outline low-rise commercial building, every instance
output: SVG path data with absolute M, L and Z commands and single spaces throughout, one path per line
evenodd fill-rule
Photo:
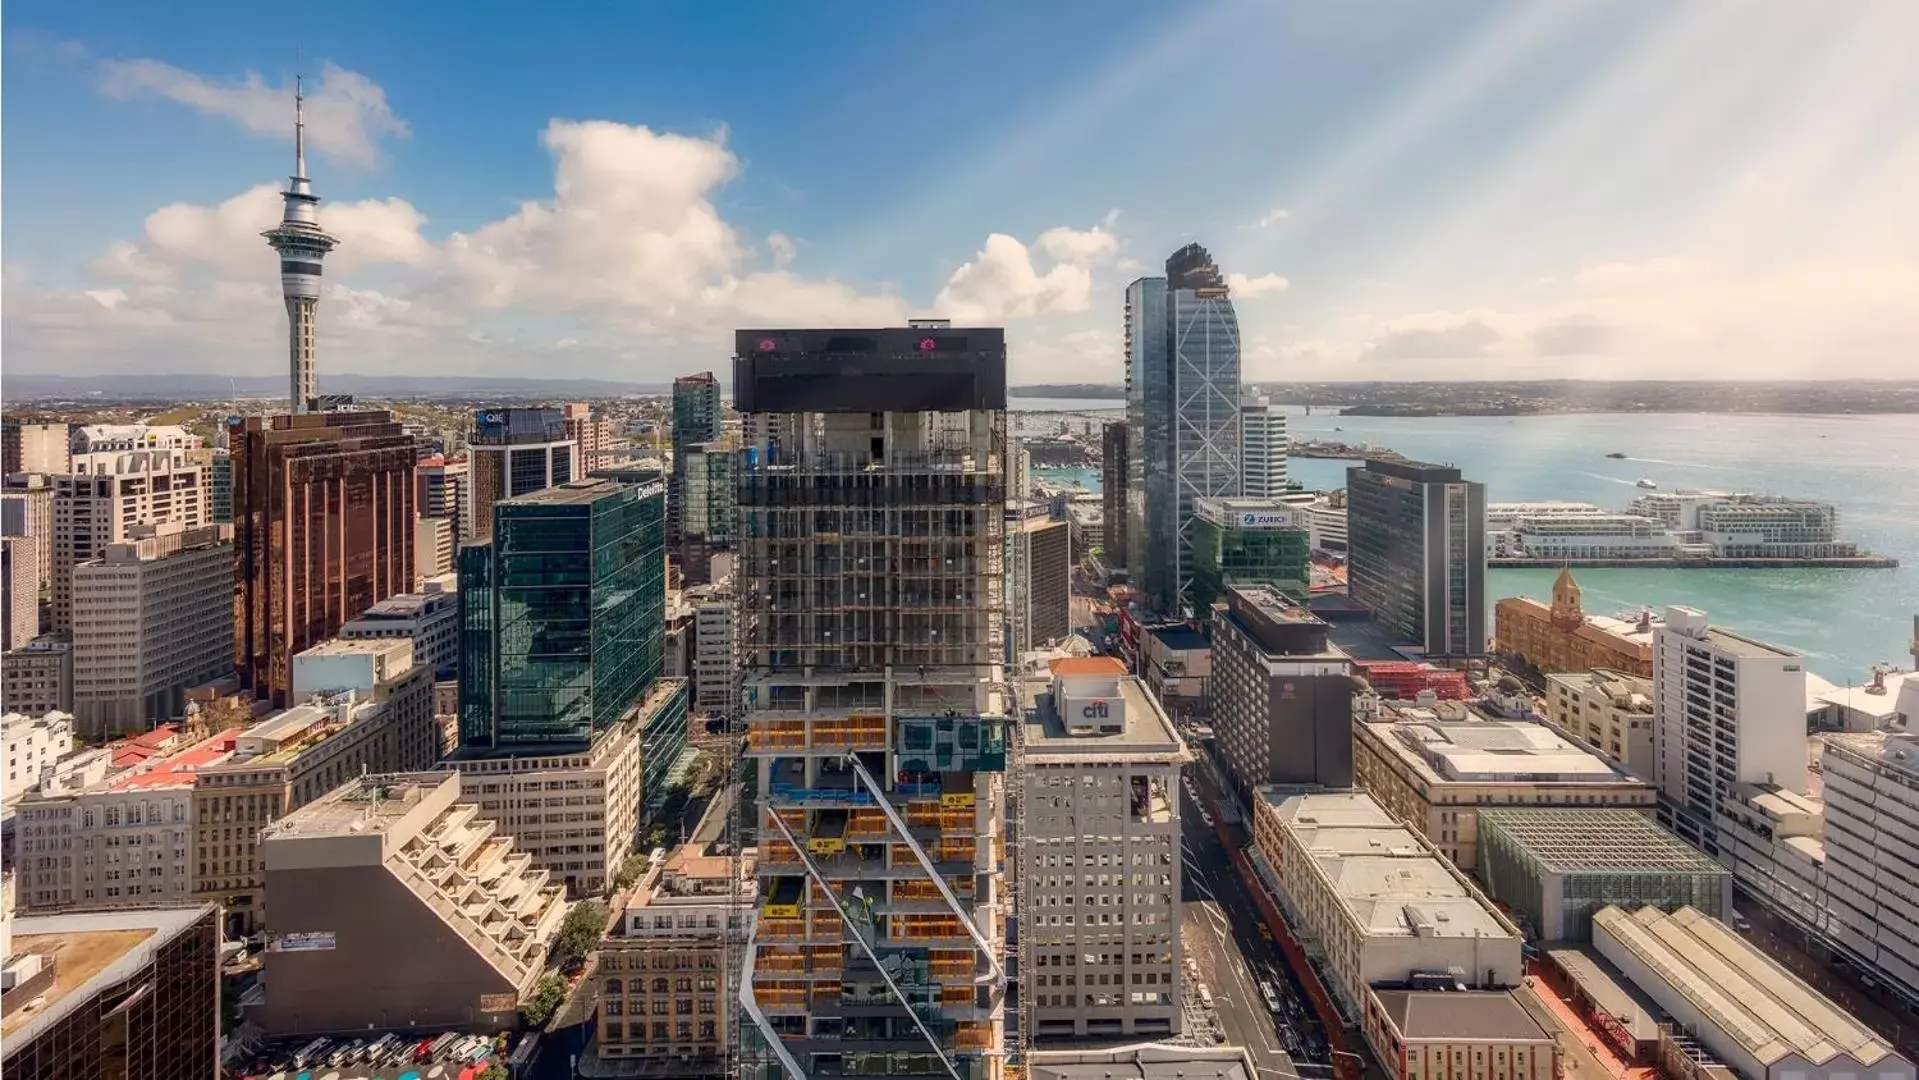
M 73 716 L 55 711 L 36 716 L 7 712 L 0 720 L 0 732 L 4 733 L 6 782 L 5 797 L 8 802 L 38 785 L 43 774 L 61 759 L 72 753 L 75 747 Z
M 1569 569 L 1563 570 L 1554 584 L 1550 607 L 1530 597 L 1506 597 L 1495 602 L 1495 650 L 1517 658 L 1540 672 L 1575 672 L 1602 668 L 1650 678 L 1653 670 L 1652 638 L 1656 623 L 1648 613 L 1633 621 L 1584 613 L 1581 592 Z
M 1636 776 L 1650 780 L 1656 778 L 1655 722 L 1651 678 L 1603 668 L 1580 672 L 1558 672 L 1546 674 L 1547 717 L 1560 732 L 1595 749 Z
M 1328 640 L 1328 625 L 1272 585 L 1232 586 L 1225 593 L 1226 606 L 1213 614 L 1214 728 L 1228 780 L 1242 805 L 1250 805 L 1258 788 L 1271 783 L 1344 788 L 1353 785 L 1352 726 L 1354 687 L 1352 659 Z
M 1179 773 L 1190 756 L 1168 718 L 1142 684 L 1114 657 L 1056 659 L 1050 682 L 1030 681 L 1020 689 L 1024 724 L 1024 864 L 1019 867 L 1024 984 L 1037 1039 L 1170 1036 L 1182 1030 L 1180 911 L 1181 882 Z
M 1361 1025 L 1362 1033 L 1392 1080 L 1446 1077 L 1462 1080 L 1555 1080 L 1559 1075 L 1559 1045 L 1508 991 L 1377 989 L 1368 990 Z
M 343 624 L 338 636 L 346 640 L 405 638 L 413 642 L 413 663 L 440 679 L 452 678 L 457 669 L 460 630 L 458 593 L 429 584 L 423 591 L 388 597 L 373 604 L 360 616 Z
M 1430 707 L 1380 705 L 1377 714 L 1361 714 L 1355 726 L 1355 773 L 1357 782 L 1397 816 L 1426 836 L 1462 871 L 1477 867 L 1477 813 L 1481 806 L 1615 806 L 1656 813 L 1657 789 L 1537 722 L 1488 718 L 1464 702 L 1439 702 Z
M 1590 940 L 1592 913 L 1610 904 L 1650 905 L 1667 911 L 1689 906 L 1720 918 L 1732 912 L 1733 875 L 1638 811 L 1612 808 L 1483 808 L 1479 811 L 1479 876 L 1492 897 L 1512 909 L 1532 937 L 1545 941 Z
M 279 1035 L 394 1029 L 452 1028 L 494 1031 L 516 1025 L 519 1001 L 540 977 L 549 948 L 565 916 L 564 890 L 462 797 L 459 775 L 436 772 L 362 776 L 265 828 L 260 837 L 267 909 L 274 913 L 263 968 L 267 996 L 258 1018 L 268 1034 Z
M 1138 639 L 1138 672 L 1154 695 L 1175 720 L 1202 719 L 1210 715 L 1210 685 L 1212 674 L 1212 644 L 1203 633 L 1184 623 L 1142 627 Z
M 1593 946 L 1714 1054 L 1746 1080 L 1912 1080 L 1915 1066 L 1866 1026 L 1714 918 L 1687 907 L 1668 914 L 1650 906 L 1633 911 L 1612 905 L 1593 915 Z

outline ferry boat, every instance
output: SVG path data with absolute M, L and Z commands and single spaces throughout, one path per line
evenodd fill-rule
M 1638 488 L 1649 490 L 1656 490 L 1658 486 L 1655 482 L 1647 478 L 1641 478 L 1635 482 Z
M 1623 460 L 1628 456 L 1622 452 L 1612 452 L 1605 455 L 1608 459 Z

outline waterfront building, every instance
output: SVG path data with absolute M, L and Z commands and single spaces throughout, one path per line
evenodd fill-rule
M 493 506 L 502 501 L 561 485 L 585 475 L 579 464 L 579 445 L 567 437 L 564 413 L 558 409 L 545 407 L 484 409 L 474 413 L 474 426 L 468 441 L 468 451 L 471 539 L 488 538 L 494 525 Z
M 0 651 L 10 651 L 40 636 L 40 561 L 38 551 L 40 541 L 32 536 L 0 535 Z
M 742 330 L 736 334 L 735 405 L 760 440 L 747 447 L 740 483 L 739 635 L 747 754 L 757 772 L 761 915 L 745 953 L 743 1007 L 781 1068 L 797 1076 L 842 1072 L 997 1080 L 1003 1075 L 1005 966 L 1004 799 L 1009 702 L 1002 695 L 1007 448 L 1004 332 L 929 320 L 908 327 L 872 330 Z
M 345 640 L 406 639 L 412 642 L 414 664 L 439 679 L 451 678 L 457 669 L 460 637 L 460 610 L 458 593 L 429 584 L 424 591 L 390 596 L 372 605 L 360 616 L 342 625 L 338 636 Z
M 69 426 L 65 423 L 23 423 L 16 419 L 8 418 L 0 422 L 0 475 L 31 473 L 50 475 L 65 474 L 71 470 Z
M 1289 444 L 1286 417 L 1282 407 L 1271 404 L 1269 398 L 1247 392 L 1241 404 L 1242 450 L 1242 482 L 1240 496 L 1251 499 L 1277 498 L 1288 490 L 1287 457 Z
M 1682 1028 L 1739 1076 L 1753 1080 L 1843 1080 L 1865 1076 L 1878 1080 L 1912 1080 L 1914 1065 L 1868 1027 L 1718 920 L 1690 907 L 1669 913 L 1647 905 L 1634 910 L 1610 905 L 1592 916 L 1595 949 L 1640 988 Z
M 1835 951 L 1911 1005 L 1919 1007 L 1919 932 L 1916 928 L 1912 886 L 1919 875 L 1919 736 L 1907 730 L 1826 735 L 1822 764 L 1825 817 L 1824 846 L 1827 891 L 1820 906 L 1829 916 L 1826 935 Z
M 1657 789 L 1536 722 L 1490 718 L 1464 702 L 1441 701 L 1429 707 L 1380 705 L 1376 714 L 1363 712 L 1355 719 L 1355 780 L 1401 819 L 1423 834 L 1461 870 L 1472 871 L 1478 866 L 1478 813 L 1486 806 L 1620 806 L 1652 816 L 1658 801 Z
M 1657 777 L 1652 680 L 1609 669 L 1600 668 L 1582 672 L 1556 672 L 1546 675 L 1547 720 L 1564 735 L 1589 745 L 1642 779 Z
M 1101 431 L 1101 505 L 1104 533 L 1099 545 L 1102 551 L 1101 562 L 1110 571 L 1131 572 L 1128 556 L 1129 536 L 1127 526 L 1131 514 L 1129 485 L 1131 460 L 1128 423 L 1122 421 L 1103 424 Z
M 565 892 L 462 796 L 462 777 L 444 772 L 360 776 L 265 827 L 258 836 L 266 906 L 273 914 L 262 974 L 268 993 L 256 1021 L 271 1036 L 401 1029 L 503 1030 L 517 1026 L 519 1002 L 538 980 L 566 912 Z
M 228 445 L 234 456 L 235 621 L 234 650 L 242 686 L 279 708 L 288 705 L 292 656 L 337 634 L 341 626 L 384 598 L 412 590 L 414 579 L 412 524 L 416 491 L 414 438 L 388 412 L 368 410 L 236 418 L 228 423 Z
M 140 1078 L 144 1080 L 206 1080 L 220 1074 L 220 938 L 217 911 L 209 905 L 152 905 L 133 910 L 46 915 L 9 920 L 9 985 L 0 1026 L 0 1066 L 9 1078 Z
M 1122 1037 L 1137 1039 L 1169 1037 L 1182 1032 L 1180 772 L 1191 757 L 1168 717 L 1138 679 L 1115 657 L 1090 657 L 1053 660 L 1050 681 L 1030 680 L 1019 688 L 1024 721 L 1022 864 L 1019 868 L 1023 992 L 1034 996 L 1028 1007 L 1035 1040 Z M 1094 882 L 1094 868 L 1112 868 Z
M 1406 988 L 1420 975 L 1449 972 L 1465 988 L 1500 989 L 1517 985 L 1522 975 L 1521 933 L 1454 865 L 1367 795 L 1351 793 L 1295 794 L 1272 810 L 1280 850 L 1274 863 L 1282 899 L 1305 949 L 1322 964 L 1333 993 L 1348 1017 L 1359 1018 L 1369 987 Z
M 1179 617 L 1190 606 L 1191 529 L 1196 499 L 1239 496 L 1241 489 L 1240 339 L 1237 318 L 1225 280 L 1205 248 L 1192 243 L 1167 258 L 1164 277 L 1140 278 L 1126 287 L 1124 335 L 1127 382 L 1128 445 L 1135 461 L 1129 468 L 1128 568 L 1151 613 Z
M 1042 516 L 1031 516 L 1007 524 L 1013 571 L 1009 576 L 1013 656 L 1057 642 L 1071 633 L 1072 567 L 1070 529 L 1068 521 Z
M 670 550 L 678 551 L 684 539 L 686 466 L 688 453 L 693 445 L 719 442 L 723 437 L 723 410 L 719 384 L 711 371 L 677 377 L 672 388 L 670 435 L 672 456 L 672 469 L 668 486 L 667 542 Z
M 31 538 L 35 541 L 39 578 L 43 589 L 49 587 L 52 580 L 54 541 L 53 518 L 53 489 L 48 475 L 32 474 L 12 474 L 0 479 L 6 486 L 0 492 L 0 536 Z
M 685 843 L 663 858 L 657 856 L 631 891 L 615 925 L 598 946 L 595 1031 L 599 1055 L 606 1060 L 645 1062 L 680 1075 L 705 1075 L 723 1072 L 737 1011 L 738 972 L 728 969 L 758 896 L 753 860 L 705 854 Z
M 1747 793 L 1741 785 L 1771 784 L 1792 791 L 1804 791 L 1807 775 L 1805 663 L 1798 653 L 1751 639 L 1711 625 L 1705 612 L 1677 605 L 1666 609 L 1665 623 L 1654 632 L 1655 747 L 1663 816 L 1678 835 L 1714 856 L 1722 855 L 1722 827 L 1728 847 L 1736 823 L 1721 818 L 1725 810 L 1740 803 Z
M 108 546 L 124 542 L 132 526 L 177 523 L 188 530 L 207 524 L 206 478 L 201 467 L 187 463 L 184 449 L 109 451 L 75 456 L 76 469 L 84 465 L 88 471 L 54 477 L 52 507 L 53 578 L 51 591 L 54 630 L 64 632 L 73 628 L 73 567 L 99 557 Z
M 1562 569 L 1554 584 L 1550 608 L 1529 597 L 1505 597 L 1495 603 L 1495 651 L 1516 658 L 1539 672 L 1578 672 L 1604 668 L 1647 679 L 1653 675 L 1653 636 L 1658 624 L 1648 612 L 1633 621 L 1585 614 L 1580 590 L 1569 569 Z
M 1310 597 L 1310 537 L 1301 512 L 1275 498 L 1197 499 L 1191 534 L 1192 569 L 1191 594 L 1195 617 L 1203 618 L 1232 585 L 1269 585 L 1302 604 Z
M 1406 461 L 1369 459 L 1364 465 L 1348 468 L 1349 595 L 1370 610 L 1389 632 L 1420 647 L 1431 658 L 1464 658 L 1484 655 L 1486 644 L 1484 486 L 1464 479 L 1456 468 Z
M 1355 688 L 1350 657 L 1328 641 L 1328 625 L 1272 586 L 1238 586 L 1227 589 L 1226 605 L 1213 614 L 1213 726 L 1226 780 L 1243 806 L 1253 803 L 1256 788 L 1273 783 L 1343 788 L 1353 785 L 1352 705 Z
M 70 712 L 73 704 L 72 642 L 63 636 L 43 635 L 0 656 L 0 710 L 31 715 L 42 715 L 51 711 Z
M 1687 905 L 1721 919 L 1732 913 L 1733 874 L 1637 811 L 1617 808 L 1511 808 L 1487 806 L 1479 810 L 1479 877 L 1492 897 L 1512 910 L 1533 939 L 1548 941 L 1590 941 L 1592 914 L 1609 904 L 1649 905 L 1669 912 Z
M 320 298 L 323 259 L 340 241 L 323 230 L 317 221 L 318 196 L 313 193 L 305 168 L 303 97 L 296 80 L 296 169 L 282 195 L 284 206 L 282 223 L 262 234 L 280 258 L 282 290 L 289 321 L 289 413 L 302 414 L 316 408 L 317 305 Z
M 1361 1024 L 1362 1033 L 1391 1080 L 1409 1080 L 1462 1073 L 1474 1080 L 1554 1080 L 1563 1075 L 1559 1045 L 1510 991 L 1368 989 Z
M 143 731 L 183 713 L 188 689 L 233 672 L 233 621 L 231 615 L 234 551 L 231 525 L 215 525 L 189 530 L 170 523 L 130 527 L 126 542 L 109 545 L 96 558 L 73 568 L 73 711 L 82 732 L 94 736 L 130 730 Z
M 1723 558 L 1829 558 L 1858 556 L 1857 544 L 1838 540 L 1838 510 L 1830 504 L 1746 493 L 1685 490 L 1650 493 L 1637 497 L 1626 512 L 1656 518 L 1701 553 Z
M 1547 561 L 1579 560 L 1666 559 L 1682 554 L 1681 542 L 1658 519 L 1628 514 L 1599 513 L 1583 515 L 1559 515 L 1536 518 L 1520 517 L 1493 545 L 1499 556 Z
M 445 519 L 450 523 L 455 549 L 472 535 L 473 524 L 471 511 L 469 462 L 465 458 L 449 460 L 439 454 L 420 459 L 416 467 L 417 486 L 416 505 L 420 517 Z

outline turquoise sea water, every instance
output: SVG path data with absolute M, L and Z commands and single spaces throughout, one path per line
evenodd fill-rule
M 1735 489 L 1828 501 L 1839 507 L 1842 533 L 1870 550 L 1902 560 L 1895 570 L 1576 570 L 1588 610 L 1601 613 L 1678 603 L 1706 609 L 1716 624 L 1806 652 L 1810 669 L 1835 682 L 1862 681 L 1875 661 L 1909 666 L 1913 616 L 1919 612 L 1919 416 L 1771 416 L 1594 414 L 1520 417 L 1378 418 L 1296 414 L 1289 418 L 1293 435 L 1375 443 L 1419 459 L 1456 464 L 1468 478 L 1486 483 L 1489 501 L 1568 499 L 1621 509 L 1637 494 L 1636 479 L 1649 478 L 1664 488 Z M 1555 570 L 1491 571 L 1488 596 L 1548 595 Z M 1310 489 L 1343 487 L 1347 462 L 1294 458 L 1288 471 Z M 1626 460 L 1607 459 L 1613 450 L 1629 455 Z

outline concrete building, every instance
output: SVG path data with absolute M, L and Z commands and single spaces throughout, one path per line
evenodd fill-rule
M 31 538 L 35 541 L 40 583 L 43 589 L 49 587 L 52 580 L 54 549 L 53 510 L 53 489 L 48 476 L 36 474 L 14 474 L 0 479 L 7 486 L 0 490 L 0 536 Z
M 1095 500 L 1080 500 L 1068 503 L 1065 509 L 1065 519 L 1069 527 L 1071 542 L 1071 556 L 1074 567 L 1084 565 L 1088 557 L 1096 550 L 1104 550 L 1106 541 L 1105 521 L 1102 506 Z
M 73 706 L 73 671 L 71 642 L 62 636 L 44 635 L 0 656 L 0 710 L 31 715 L 42 715 L 51 711 L 70 712 Z
M 1144 627 L 1139 638 L 1139 654 L 1137 669 L 1156 698 L 1176 721 L 1203 720 L 1209 717 L 1212 704 L 1210 694 L 1213 666 L 1212 644 L 1203 632 L 1186 623 Z
M 471 505 L 469 464 L 466 458 L 448 459 L 440 455 L 433 455 L 419 460 L 416 469 L 416 505 L 419 516 L 444 519 L 451 525 L 455 548 L 472 536 L 473 523 Z
M 0 651 L 11 651 L 40 636 L 40 598 L 41 586 L 39 548 L 40 541 L 30 536 L 0 535 Z
M 1360 793 L 1294 794 L 1273 810 L 1280 849 L 1275 868 L 1292 922 L 1309 954 L 1320 958 L 1335 996 L 1351 1018 L 1359 1019 L 1369 987 L 1403 988 L 1431 975 L 1468 988 L 1497 989 L 1516 985 L 1521 977 L 1521 933 L 1477 888 L 1430 845 L 1397 821 L 1379 803 Z
M 1310 588 L 1309 533 L 1300 510 L 1275 498 L 1197 499 L 1192 530 L 1192 593 L 1195 617 L 1207 619 L 1211 608 L 1234 585 L 1269 585 L 1300 603 L 1308 601 Z
M 136 910 L 21 917 L 12 923 L 10 952 L 32 969 L 32 975 L 9 987 L 0 1021 L 0 1066 L 10 1078 L 140 1078 L 144 1080 L 205 1080 L 220 1074 L 220 942 L 217 912 L 207 905 L 155 905 Z
M 615 459 L 617 450 L 623 446 L 619 426 L 613 421 L 595 417 L 591 405 L 583 402 L 568 403 L 563 410 L 565 436 L 578 446 L 583 474 L 611 465 Z
M 192 895 L 191 859 L 193 791 L 198 769 L 226 760 L 241 729 L 233 727 L 169 756 L 157 756 L 100 784 L 76 791 L 48 785 L 22 799 L 16 808 L 17 900 L 23 911 L 51 911 L 82 907 L 147 907 L 188 902 Z
M 1554 583 L 1550 608 L 1529 597 L 1505 597 L 1495 603 L 1495 649 L 1543 673 L 1580 672 L 1605 668 L 1644 678 L 1652 677 L 1654 621 L 1648 612 L 1635 621 L 1586 614 L 1583 610 L 1581 592 L 1569 569 L 1564 569 Z
M 1101 503 L 1104 533 L 1101 543 L 1103 563 L 1108 570 L 1131 572 L 1127 561 L 1129 540 L 1128 523 L 1130 513 L 1128 497 L 1131 465 L 1129 446 L 1129 425 L 1125 422 L 1109 422 L 1102 426 Z
M 1828 936 L 1842 955 L 1914 1004 L 1919 1004 L 1919 911 L 1915 911 L 1914 888 L 1919 881 L 1919 737 L 1910 732 L 1829 734 L 1822 756 L 1827 894 Z
M 1594 947 L 1712 1053 L 1747 1080 L 1912 1080 L 1915 1066 L 1864 1025 L 1717 920 L 1688 907 L 1669 914 L 1649 906 L 1633 911 L 1611 905 L 1593 916 Z
M 258 1021 L 274 1036 L 403 1028 L 495 1031 L 516 1026 L 519 999 L 537 982 L 566 910 L 564 890 L 462 797 L 460 776 L 437 772 L 362 776 L 264 828 L 259 839 L 267 907 L 274 914 L 262 973 L 268 993 Z
M 736 333 L 734 404 L 763 439 L 746 447 L 740 484 L 739 624 L 746 754 L 758 772 L 761 906 L 741 1004 L 774 1061 L 747 1062 L 811 1076 L 828 1070 L 1000 1080 L 1004 1054 L 1005 926 L 1002 853 L 1009 702 L 1002 693 L 1006 484 L 1006 348 L 1004 331 L 928 320 L 908 327 L 854 330 L 742 330 Z M 804 957 L 804 970 L 758 969 L 759 956 Z
M 1041 516 L 1008 524 L 1008 541 L 1015 570 L 1012 582 L 1011 619 L 1015 655 L 1056 642 L 1071 634 L 1072 566 L 1070 527 L 1066 521 Z
M 1689 906 L 1720 918 L 1731 915 L 1734 879 L 1728 871 L 1637 811 L 1605 808 L 1484 808 L 1479 811 L 1479 877 L 1493 898 L 1509 907 L 1534 939 L 1548 941 L 1590 941 L 1592 913 L 1609 904 L 1648 905 L 1669 911 Z
M 459 643 L 459 597 L 457 592 L 445 591 L 430 583 L 424 591 L 390 596 L 372 605 L 360 616 L 342 625 L 338 637 L 348 641 L 405 638 L 413 643 L 413 663 L 441 679 L 451 678 L 457 670 Z
M 186 529 L 176 522 L 130 527 L 125 541 L 105 546 L 95 558 L 72 568 L 73 710 L 82 733 L 97 735 L 143 730 L 183 714 L 187 689 L 233 672 L 233 629 L 232 608 L 234 549 L 230 524 Z
M 1595 749 L 1642 780 L 1657 777 L 1653 688 L 1651 679 L 1615 670 L 1602 668 L 1581 672 L 1556 672 L 1546 675 L 1547 718 L 1562 733 Z
M 1285 492 L 1288 486 L 1287 459 L 1289 446 L 1286 417 L 1282 407 L 1272 404 L 1267 397 L 1249 394 L 1241 401 L 1242 457 L 1242 482 L 1240 494 L 1245 498 L 1258 499 L 1276 498 Z
M 1271 586 L 1239 586 L 1228 589 L 1225 607 L 1213 613 L 1213 727 L 1228 781 L 1242 806 L 1252 805 L 1259 787 L 1272 783 L 1343 788 L 1353 785 L 1352 708 L 1355 686 L 1350 658 L 1327 640 L 1328 625 Z
M 73 472 L 94 472 L 98 467 L 97 456 L 139 452 L 164 451 L 178 453 L 199 449 L 203 446 L 203 440 L 179 425 L 155 425 L 143 423 L 79 425 L 72 428 L 69 440 Z
M 1630 808 L 1652 816 L 1659 798 L 1656 789 L 1538 723 L 1485 717 L 1463 702 L 1439 702 L 1430 707 L 1380 705 L 1377 715 L 1362 711 L 1355 726 L 1355 780 L 1384 806 L 1421 833 L 1463 871 L 1477 868 L 1477 816 L 1483 806 L 1605 806 Z
M 9 712 L 0 718 L 0 731 L 4 731 L 6 781 L 4 798 L 11 804 L 19 795 L 38 786 L 43 775 L 54 767 L 55 763 L 73 753 L 75 746 L 74 718 L 67 713 L 49 712 L 35 716 Z
M 1510 991 L 1406 990 L 1370 989 L 1367 993 L 1360 1030 L 1391 1080 L 1447 1077 L 1462 1080 L 1555 1080 L 1561 1075 L 1559 1044 L 1546 1032 Z
M 730 716 L 737 712 L 739 703 L 739 652 L 735 618 L 736 600 L 730 591 L 712 586 L 703 586 L 689 591 L 688 601 L 694 605 L 691 626 L 691 656 L 692 708 L 696 715 L 711 717 Z
M 362 774 L 430 769 L 439 756 L 440 742 L 432 714 L 431 672 L 415 665 L 407 640 L 372 642 L 328 641 L 295 657 L 295 696 L 302 702 L 239 732 L 230 757 L 197 770 L 193 795 L 193 891 L 196 898 L 216 902 L 223 908 L 227 936 L 236 938 L 261 931 L 266 924 L 263 904 L 264 884 L 258 846 L 258 834 L 267 825 Z
M 676 1075 L 708 1075 L 723 1071 L 735 1016 L 739 973 L 729 968 L 757 897 L 752 860 L 701 854 L 690 844 L 654 861 L 632 891 L 616 925 L 598 947 L 595 1037 L 599 1058 L 611 1061 L 642 1061 Z
M 206 481 L 207 503 L 207 524 L 230 524 L 232 520 L 232 491 L 233 471 L 230 451 L 223 447 L 207 447 L 186 451 L 186 462 L 202 467 Z
M 1485 486 L 1464 479 L 1457 468 L 1400 460 L 1372 460 L 1348 469 L 1349 596 L 1369 609 L 1394 636 L 1420 646 L 1430 658 L 1460 658 L 1484 655 L 1487 644 L 1485 621 Z
M 1743 798 L 1739 785 L 1774 784 L 1793 791 L 1804 790 L 1807 772 L 1806 725 L 1806 678 L 1801 655 L 1712 626 L 1705 612 L 1677 605 L 1666 609 L 1665 623 L 1654 634 L 1655 737 L 1658 784 L 1670 825 L 1680 836 L 1714 856 L 1722 851 L 1720 812 Z
M 53 512 L 53 629 L 66 632 L 72 625 L 72 575 L 74 566 L 100 557 L 108 546 L 127 541 L 132 526 L 176 523 L 188 530 L 207 524 L 206 476 L 199 466 L 186 463 L 184 450 L 153 449 L 93 454 L 75 458 L 76 469 L 85 466 L 89 471 L 54 477 Z
M 66 423 L 46 423 L 32 424 L 9 418 L 0 423 L 0 476 L 27 473 L 55 475 L 69 472 L 71 459 L 69 428 Z
M 416 584 L 452 573 L 455 569 L 456 544 L 451 520 L 444 518 L 416 517 L 413 524 L 413 536 Z
M 1138 1039 L 1177 1035 L 1182 1029 L 1180 770 L 1191 758 L 1162 708 L 1115 657 L 1054 660 L 1051 682 L 1029 682 L 1020 689 L 1024 717 L 1023 864 L 1019 869 L 1023 987 L 1037 1040 L 1120 1036 Z
M 578 444 L 567 438 L 564 414 L 560 409 L 544 407 L 519 407 L 476 411 L 468 448 L 472 531 L 470 539 L 484 539 L 492 535 L 494 504 L 570 482 L 586 475 L 580 464 Z

